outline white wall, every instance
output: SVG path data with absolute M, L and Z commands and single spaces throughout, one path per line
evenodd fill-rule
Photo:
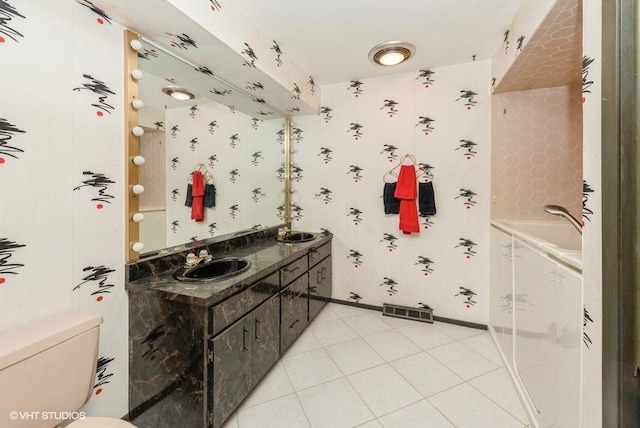
M 72 308 L 82 308 L 103 315 L 99 354 L 107 362 L 98 372 L 91 400 L 85 409 L 90 415 L 121 416 L 127 412 L 128 357 L 127 350 L 128 331 L 127 298 L 124 289 L 124 215 L 123 76 L 122 27 L 99 16 L 76 1 L 12 1 L 8 3 L 22 16 L 14 15 L 0 24 L 2 66 L 0 70 L 0 118 L 25 132 L 0 133 L 0 192 L 2 203 L 0 210 L 0 331 Z M 21 246 L 16 248 L 1 248 L 8 240 Z M 20 150 L 10 152 L 9 145 Z
M 324 112 L 317 116 L 296 117 L 294 121 L 293 156 L 295 166 L 301 169 L 300 178 L 293 180 L 294 228 L 301 230 L 317 230 L 325 228 L 333 232 L 334 298 L 373 305 L 389 302 L 416 307 L 422 302 L 433 308 L 437 316 L 486 324 L 488 320 L 488 248 L 490 192 L 490 61 L 434 68 L 430 83 L 417 72 L 363 80 L 358 94 L 351 81 L 322 87 Z M 398 228 L 398 215 L 384 215 L 382 200 L 383 174 L 398 163 L 403 154 L 413 154 L 419 162 L 431 165 L 437 205 L 437 215 L 423 219 L 420 234 L 404 235 Z M 456 248 L 462 237 L 476 243 L 468 259 L 463 247 Z M 466 156 L 460 140 L 469 140 L 476 143 L 474 156 Z M 473 205 L 467 208 L 467 199 L 460 197 L 460 189 L 473 190 Z M 459 99 L 463 90 L 475 91 L 472 105 L 465 105 L 467 99 Z M 389 250 L 384 234 L 394 235 L 397 249 Z M 460 286 L 475 292 L 470 303 L 460 292 Z M 433 119 L 430 132 L 419 121 L 421 116 Z M 395 145 L 395 158 L 388 158 L 384 145 Z M 419 263 L 421 256 L 431 260 L 430 271 L 423 270 L 426 266 Z M 394 113 L 384 106 L 386 99 L 397 102 Z M 395 293 L 385 283 L 385 276 L 396 282 Z M 330 201 L 319 195 L 323 188 L 330 190 Z M 353 166 L 362 168 L 360 180 L 351 170 Z M 362 125 L 359 136 L 351 129 L 353 124 Z M 330 160 L 321 153 L 324 149 L 330 149 Z M 361 212 L 357 221 L 353 209 Z M 357 261 L 353 251 L 362 254 Z

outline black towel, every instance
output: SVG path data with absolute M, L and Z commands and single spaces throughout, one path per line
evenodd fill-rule
M 192 206 L 192 199 L 193 201 L 192 192 L 192 184 L 188 184 L 187 189 L 186 195 L 185 206 L 190 207 Z
M 436 208 L 434 191 L 432 182 L 425 183 L 418 183 L 418 204 L 420 216 L 423 217 L 434 215 L 436 214 Z
M 206 184 L 205 189 L 204 206 L 208 208 L 216 207 L 215 206 L 215 202 L 216 190 L 214 185 L 212 184 Z
M 394 195 L 397 183 L 384 183 L 383 198 L 384 210 L 385 214 L 399 214 L 400 208 L 400 199 L 394 197 Z

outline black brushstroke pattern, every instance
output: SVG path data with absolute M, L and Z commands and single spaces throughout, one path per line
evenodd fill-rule
M 423 256 L 418 256 L 418 261 L 413 265 L 420 265 L 422 266 L 421 270 L 426 274 L 433 273 L 433 268 L 432 270 L 431 265 L 435 262 L 433 261 L 427 257 Z
M 111 19 L 106 13 L 104 10 L 96 6 L 89 0 L 76 0 L 78 4 L 82 5 L 82 6 L 86 7 L 105 20 L 110 24 L 111 24 Z
M 474 196 L 478 196 L 476 195 L 478 194 L 469 189 L 460 188 L 459 191 L 460 191 L 459 195 L 454 198 L 454 199 L 463 198 L 467 201 L 463 203 L 467 207 L 471 207 L 476 205 L 477 201 L 473 200 Z
M 380 109 L 380 110 L 387 109 L 387 113 L 388 113 L 390 117 L 398 113 L 398 111 L 396 107 L 399 103 L 393 100 L 385 99 L 383 105 Z
M 208 67 L 204 66 L 200 66 L 194 69 L 206 75 L 213 77 L 214 75 L 214 74 Z
M 385 153 L 387 158 L 391 161 L 396 159 L 397 157 L 396 150 L 397 152 L 398 148 L 392 145 L 388 144 L 383 144 L 383 150 L 379 153 L 381 154 Z
M 215 9 L 219 10 L 223 8 L 217 0 L 209 0 L 212 5 L 212 9 L 217 10 Z
M 517 39 L 517 44 L 516 48 L 518 52 L 522 52 L 523 47 L 524 43 L 525 37 L 526 36 L 522 35 Z
M 276 62 L 278 67 L 280 67 L 283 63 L 281 58 L 282 54 L 282 50 L 278 44 L 275 40 L 273 40 L 273 44 L 271 48 L 270 49 L 274 51 L 276 54 Z
M 292 91 L 294 94 L 294 96 L 290 97 L 293 99 L 300 100 L 301 96 L 301 91 L 297 83 L 294 83 L 294 87 L 293 87 Z
M 583 307 L 583 342 L 587 349 L 590 349 L 590 345 L 594 343 L 592 341 L 591 339 L 586 330 L 587 330 L 587 323 L 592 323 L 594 322 L 589 313 L 587 309 Z
M 349 249 L 349 255 L 346 257 L 353 259 L 353 263 L 357 268 L 357 266 L 361 266 L 363 264 L 362 260 L 363 254 L 356 250 L 351 249 L 350 251 Z
M 355 303 L 359 303 L 359 302 L 364 299 L 358 294 L 354 292 L 350 292 L 350 296 L 349 296 L 348 300 L 354 301 Z
M 510 44 L 509 38 L 510 34 L 510 30 L 508 28 L 503 34 L 503 47 L 505 54 L 508 53 L 509 46 Z
M 459 243 L 454 248 L 462 247 L 465 249 L 464 254 L 469 258 L 476 255 L 477 253 L 474 249 L 474 248 L 477 244 L 474 242 L 468 239 L 464 238 L 459 238 Z
M 419 119 L 417 124 L 415 125 L 416 127 L 422 125 L 423 127 L 423 132 L 427 135 L 431 132 L 432 132 L 436 129 L 431 125 L 436 121 L 430 117 L 426 116 L 419 116 Z
M 191 47 L 198 48 L 196 42 L 188 35 L 184 33 L 178 34 L 165 33 L 173 38 L 172 44 L 182 50 L 187 50 Z
M 415 80 L 422 79 L 423 79 L 422 84 L 427 88 L 434 83 L 433 76 L 436 73 L 432 70 L 428 69 L 423 69 L 418 71 L 420 72 L 419 73 Z
M 103 202 L 111 204 L 110 199 L 114 199 L 114 196 L 106 193 L 109 188 L 109 184 L 115 184 L 115 182 L 107 177 L 103 174 L 99 173 L 94 173 L 90 171 L 84 171 L 83 175 L 91 176 L 91 178 L 86 180 L 82 181 L 83 184 L 74 188 L 73 191 L 78 190 L 84 187 L 90 187 L 98 189 L 98 196 L 91 199 L 92 201 L 96 201 Z
M 353 91 L 351 92 L 357 97 L 363 93 L 362 87 L 364 83 L 360 81 L 356 80 L 354 80 L 350 81 L 349 89 Z
M 243 65 L 245 65 L 251 68 L 255 68 L 255 62 L 258 58 L 253 49 L 246 42 L 244 43 L 245 47 L 245 49 L 240 52 L 250 58 L 249 59 L 249 60 L 243 62 Z
M 323 114 L 325 123 L 327 123 L 333 119 L 333 118 L 331 115 L 332 109 L 328 107 L 321 107 L 320 114 Z
M 396 242 L 398 238 L 393 235 L 388 233 L 384 233 L 383 239 L 378 242 L 384 242 L 386 243 L 386 247 L 390 250 L 396 249 L 398 245 L 394 242 Z
M 383 282 L 378 286 L 387 286 L 387 293 L 391 296 L 397 294 L 398 290 L 394 289 L 398 284 L 396 281 L 391 278 L 387 277 L 383 277 Z
M 477 153 L 474 149 L 474 147 L 478 145 L 477 144 L 470 140 L 459 140 L 461 144 L 455 149 L 457 151 L 461 149 L 465 149 L 466 150 L 464 154 L 469 157 L 474 157 Z
M 231 94 L 232 92 L 233 91 L 229 89 L 225 89 L 221 91 L 214 87 L 213 89 L 209 91 L 211 93 L 215 95 L 221 96 L 225 96 Z
M 456 295 L 455 293 L 454 297 L 460 296 L 464 296 L 465 297 L 465 301 L 464 303 L 468 306 L 474 306 L 478 303 L 472 298 L 478 294 L 468 288 L 463 287 L 459 287 L 459 291 Z
M 583 187 L 582 200 L 583 204 L 582 217 L 586 220 L 590 222 L 591 221 L 590 216 L 595 213 L 587 206 L 589 199 L 589 194 L 595 192 L 586 181 L 587 180 L 583 180 Z
M 321 147 L 320 149 L 320 153 L 316 156 L 323 156 L 323 160 L 325 164 L 330 162 L 333 158 L 331 156 L 332 150 L 326 147 Z
M 94 385 L 94 389 L 106 384 L 110 383 L 110 379 L 113 375 L 113 373 L 108 373 L 108 365 L 116 358 L 100 357 L 97 362 L 96 377 L 96 382 Z
M 24 266 L 23 264 L 17 263 L 10 263 L 8 262 L 11 257 L 16 249 L 21 248 L 27 245 L 17 243 L 6 238 L 0 238 L 0 274 L 11 274 L 16 275 L 19 273 L 14 271 L 16 269 Z
M 246 89 L 254 91 L 257 90 L 264 90 L 264 85 L 260 82 L 247 82 L 247 84 L 245 87 Z
M 456 99 L 456 102 L 460 100 L 464 100 L 465 101 L 464 105 L 470 108 L 478 104 L 474 97 L 478 95 L 478 93 L 477 93 L 472 90 L 466 90 L 466 89 L 460 91 L 460 95 L 458 99 Z
M 333 192 L 329 189 L 324 187 L 321 187 L 320 190 L 319 194 L 320 194 L 322 200 L 326 203 L 328 203 L 332 201 L 332 200 L 331 196 Z
M 309 76 L 309 79 L 307 83 L 310 85 L 310 89 L 311 95 L 315 95 L 315 91 L 316 85 L 315 81 L 312 76 Z
M 84 268 L 82 272 L 90 272 L 89 274 L 82 278 L 83 281 L 74 287 L 73 291 L 77 290 L 83 285 L 89 282 L 97 282 L 98 289 L 90 294 L 93 295 L 91 296 L 108 293 L 112 293 L 110 289 L 114 287 L 114 284 L 108 284 L 109 278 L 109 274 L 110 274 L 116 271 L 105 266 L 101 265 L 96 267 L 90 266 Z
M 356 183 L 357 182 L 363 178 L 361 172 L 362 174 L 363 169 L 360 167 L 356 165 L 350 165 L 349 170 L 346 174 L 353 174 L 353 179 Z
M 14 41 L 18 42 L 17 37 L 24 37 L 24 35 L 13 28 L 8 24 L 16 17 L 26 19 L 24 15 L 20 14 L 16 9 L 5 0 L 0 0 L 0 34 L 4 35 L 13 40 Z M 0 42 L 5 39 L 0 38 Z
M 297 142 L 301 142 L 303 140 L 303 136 L 302 135 L 304 131 L 300 128 L 296 127 L 294 127 L 292 131 L 292 133 L 294 138 Z
M 363 125 L 356 123 L 352 122 L 351 121 L 349 130 L 346 132 L 351 132 L 354 138 L 357 140 L 361 137 L 362 137 L 363 133 L 362 134 Z
M 582 92 L 583 94 L 592 92 L 588 89 L 593 85 L 594 81 L 589 80 L 589 69 L 592 64 L 595 60 L 595 59 L 585 56 L 583 56 L 582 63 Z
M 74 91 L 87 90 L 99 95 L 98 102 L 90 105 L 110 114 L 111 114 L 111 110 L 115 110 L 115 107 L 111 105 L 106 102 L 110 95 L 116 95 L 104 82 L 97 79 L 88 74 L 83 74 L 83 77 L 90 81 L 87 83 L 83 83 L 82 87 L 78 87 L 73 89 Z
M 180 226 L 179 220 L 175 220 L 171 222 L 171 229 L 173 233 L 177 233 L 177 229 L 181 227 Z
M 353 222 L 356 224 L 361 224 L 362 222 L 362 217 L 361 217 L 363 213 L 360 209 L 352 207 L 350 207 L 348 216 L 352 216 L 353 218 Z
M 5 155 L 17 159 L 17 156 L 13 153 L 21 153 L 25 152 L 21 149 L 8 144 L 11 139 L 15 133 L 25 133 L 27 132 L 18 128 L 14 124 L 9 123 L 7 119 L 0 118 L 0 155 Z

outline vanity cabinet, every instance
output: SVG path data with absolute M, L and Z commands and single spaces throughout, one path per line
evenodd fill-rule
M 226 420 L 279 358 L 279 296 L 275 295 L 249 313 L 238 320 L 221 333 L 211 339 L 209 343 L 210 383 L 211 412 L 213 419 L 213 426 L 218 427 Z
M 138 426 L 152 426 L 160 428 L 183 426 L 198 428 L 220 428 L 296 339 L 331 296 L 331 246 L 329 237 L 318 247 L 307 244 L 283 247 L 279 244 L 259 247 L 259 253 L 252 253 L 250 248 L 244 250 L 247 257 L 251 255 L 253 266 L 259 265 L 250 281 L 241 284 L 232 280 L 198 285 L 174 281 L 169 270 L 129 284 L 130 364 L 129 403 L 132 422 Z

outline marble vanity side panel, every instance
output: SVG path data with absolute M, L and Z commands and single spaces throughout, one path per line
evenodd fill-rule
M 151 427 L 203 426 L 205 419 L 204 392 L 204 353 L 205 309 L 159 298 L 149 293 L 137 292 L 129 292 L 129 299 L 129 366 L 130 372 L 129 395 L 129 409 L 131 419 L 136 426 Z

